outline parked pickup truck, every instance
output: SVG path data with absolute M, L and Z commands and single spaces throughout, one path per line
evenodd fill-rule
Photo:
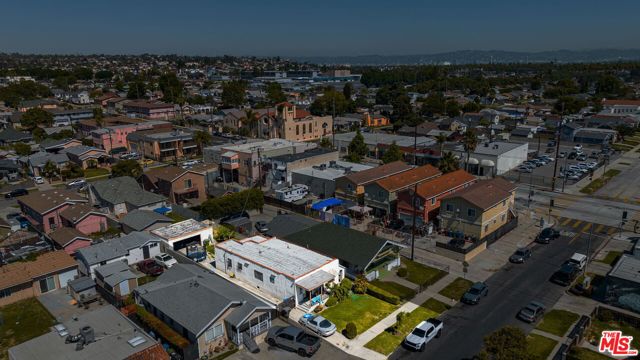
M 325 337 L 333 335 L 336 331 L 336 325 L 331 322 L 323 317 L 319 315 L 305 314 L 299 319 L 299 323 L 303 326 L 308 328 L 314 332 L 320 335 Z
M 440 337 L 442 332 L 443 326 L 443 322 L 437 319 L 429 319 L 422 322 L 416 326 L 413 330 L 404 340 L 404 345 L 411 349 L 420 351 L 424 351 L 426 344 L 434 338 Z
M 271 346 L 276 346 L 293 351 L 304 357 L 313 355 L 319 348 L 321 343 L 319 337 L 305 333 L 302 329 L 292 326 L 283 327 L 279 326 L 276 326 L 269 329 L 266 338 L 267 343 Z

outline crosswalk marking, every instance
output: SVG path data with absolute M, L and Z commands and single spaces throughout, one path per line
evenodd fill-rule
M 616 229 L 612 227 L 611 226 L 607 232 L 608 235 L 610 235 L 616 232 Z
M 581 220 L 576 220 L 576 222 L 572 225 L 570 225 L 574 228 L 576 228 L 581 224 L 582 224 L 583 221 Z
M 592 223 L 586 223 L 584 227 L 582 228 L 582 232 L 588 232 L 592 225 Z
M 601 233 L 605 225 L 601 224 L 600 224 L 596 227 L 595 232 L 597 233 Z
M 572 221 L 572 219 L 570 218 L 564 218 L 566 219 L 562 221 L 560 225 L 562 226 L 566 226 L 568 223 Z

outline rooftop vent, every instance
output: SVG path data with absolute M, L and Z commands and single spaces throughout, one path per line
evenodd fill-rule
M 127 341 L 127 342 L 130 346 L 135 347 L 144 343 L 147 341 L 144 337 L 140 336 L 137 336 Z

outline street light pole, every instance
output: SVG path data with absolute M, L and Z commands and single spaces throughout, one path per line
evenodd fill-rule
M 417 194 L 417 189 L 418 183 L 416 182 L 414 186 L 413 199 L 412 198 L 413 208 L 412 230 L 411 243 L 411 260 L 414 261 L 415 242 L 416 224 L 416 216 L 417 208 L 416 210 Z

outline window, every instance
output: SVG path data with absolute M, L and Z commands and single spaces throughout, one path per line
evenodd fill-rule
M 190 179 L 185 179 L 184 182 L 184 188 L 187 189 L 191 188 L 192 186 L 192 180 Z
M 296 135 L 299 135 L 299 125 L 296 125 Z
M 223 336 L 224 333 L 222 324 L 218 324 L 213 327 L 209 329 L 205 332 L 205 340 L 207 343 L 212 341 L 222 336 Z
M 432 206 L 436 204 L 436 198 L 435 197 L 431 199 L 431 204 Z
M 275 283 L 275 279 L 276 277 L 275 275 L 271 275 L 270 277 L 270 281 L 271 283 Z
M 260 281 L 263 281 L 263 274 L 261 272 L 254 270 L 254 277 Z
M 158 245 L 158 243 L 156 242 L 152 242 L 154 243 L 150 243 L 149 246 L 148 244 L 149 248 L 157 247 Z
M 5 290 L 0 290 L 0 298 L 8 297 L 12 294 L 10 289 L 3 289 Z
M 501 217 L 501 221 L 504 222 L 505 220 L 506 215 L 504 214 L 502 214 Z
M 446 204 L 446 211 L 451 212 L 453 212 L 454 211 L 453 206 L 452 204 Z
M 351 190 L 352 192 L 353 188 L 352 184 L 347 184 L 347 188 L 350 192 Z
M 485 225 L 484 230 L 486 233 L 489 229 L 489 225 Z
M 39 281 L 41 292 L 41 293 L 45 293 L 51 291 L 55 289 L 55 282 L 53 276 L 51 276 L 46 278 Z
M 237 263 L 237 271 L 240 272 L 241 272 L 243 268 L 242 263 Z
M 308 128 L 309 126 L 309 133 L 312 133 L 312 123 L 309 123 Z
M 306 124 L 302 124 L 303 135 L 304 134 L 306 134 Z
M 228 269 L 232 268 L 232 261 L 229 257 L 229 259 L 227 259 L 227 267 Z
M 476 212 L 475 209 L 469 208 L 467 213 L 468 217 L 474 217 L 476 216 Z

